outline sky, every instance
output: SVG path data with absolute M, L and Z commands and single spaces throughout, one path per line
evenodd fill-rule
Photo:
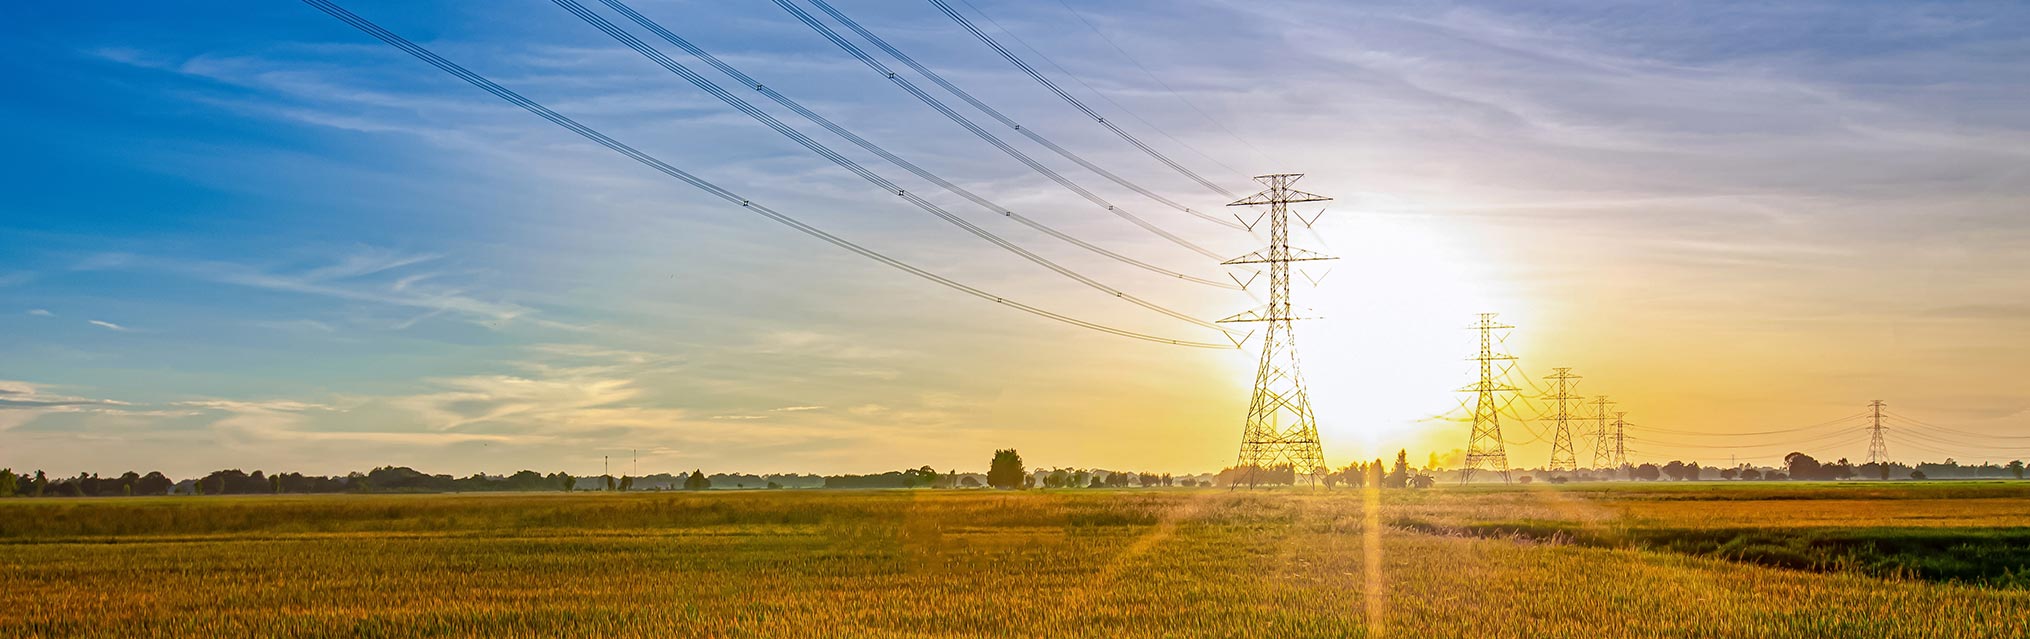
M 334 474 L 392 464 L 457 475 L 530 469 L 596 474 L 607 456 L 652 471 L 871 473 L 918 466 L 981 471 L 995 448 L 1018 448 L 1030 465 L 1207 472 L 1232 464 L 1259 354 L 1141 342 L 1050 321 L 932 284 L 785 228 L 599 147 L 391 48 L 304 4 L 280 3 L 53 3 L 9 8 L 0 68 L 17 86 L 0 97 L 9 135 L 0 203 L 0 466 L 67 474 L 157 469 L 183 477 L 223 468 Z M 1476 380 L 1474 313 L 1500 312 L 1516 385 L 1532 394 L 1552 367 L 1572 367 L 1584 396 L 1609 395 L 1630 424 L 1632 460 L 1773 463 L 1790 450 L 1861 460 L 1868 438 L 1856 416 L 1875 398 L 1912 420 L 2005 439 L 1888 439 L 1896 459 L 2001 461 L 2030 454 L 2030 164 L 2030 6 L 1989 2 L 1409 2 L 979 0 L 956 7 L 1119 126 L 1234 193 L 1251 193 L 1250 174 L 1305 172 L 1300 188 L 1336 198 L 1293 242 L 1343 259 L 1305 274 L 1292 294 L 1324 317 L 1297 328 L 1328 463 L 1410 452 L 1452 458 L 1467 444 L 1460 388 Z M 1181 340 L 1223 342 L 1221 333 L 1138 307 L 1037 266 L 904 204 L 666 72 L 549 2 L 359 2 L 344 7 L 530 98 L 705 179 L 854 242 L 994 294 L 1088 321 Z M 634 8 L 789 97 L 929 170 L 1090 244 L 1212 281 L 1230 272 L 1061 189 L 951 124 L 765 0 L 642 2 Z M 1215 215 L 1227 201 L 1107 133 L 921 1 L 835 0 L 836 7 L 1017 121 L 1138 184 Z M 1257 305 L 1251 294 L 1167 278 L 1081 250 L 968 204 L 768 104 L 763 109 L 925 197 L 1081 275 L 1196 318 L 1217 319 Z M 1018 148 L 1169 233 L 1235 257 L 1265 240 L 1198 219 L 1121 188 L 1001 129 Z M 1507 423 L 1513 466 L 1543 466 L 1550 424 Z M 663 50 L 746 99 L 767 102 L 668 46 Z

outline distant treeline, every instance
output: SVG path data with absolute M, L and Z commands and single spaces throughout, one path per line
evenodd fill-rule
M 90 497 L 183 494 L 187 495 L 292 494 L 383 492 L 403 493 L 607 490 L 655 491 L 660 490 L 869 488 L 953 488 L 982 486 L 982 476 L 954 472 L 940 473 L 927 467 L 870 475 L 767 474 L 655 474 L 642 477 L 580 476 L 559 472 L 545 474 L 526 469 L 509 475 L 476 474 L 465 477 L 425 473 L 407 467 L 391 466 L 339 476 L 317 476 L 294 473 L 266 474 L 262 471 L 220 470 L 198 478 L 176 481 L 159 472 L 141 473 L 130 471 L 114 478 L 90 474 L 51 478 L 42 471 L 22 474 L 0 468 L 0 497 L 21 496 Z
M 1177 477 L 1167 474 L 1065 468 L 1025 471 L 1015 450 L 998 451 L 989 474 L 939 472 L 928 466 L 868 475 L 767 474 L 657 474 L 640 477 L 579 476 L 523 470 L 509 475 L 476 474 L 465 477 L 424 473 L 407 467 L 391 466 L 339 476 L 313 476 L 296 473 L 267 474 L 233 469 L 216 471 L 199 478 L 176 481 L 159 472 L 128 472 L 109 478 L 91 474 L 52 479 L 39 470 L 27 475 L 0 468 L 0 496 L 66 496 L 289 494 L 364 492 L 471 492 L 609 490 L 623 491 L 777 489 L 979 488 L 991 483 L 1003 488 L 1112 488 L 1185 486 L 1284 485 L 1296 483 L 1297 474 L 1288 464 L 1265 468 L 1227 468 L 1214 475 Z M 1520 481 L 1672 480 L 1821 481 L 1843 480 L 2024 478 L 2025 464 L 2021 460 L 2000 464 L 1962 465 L 1952 458 L 1940 463 L 1853 464 L 1846 459 L 1823 463 L 1808 454 L 1793 452 L 1780 467 L 1714 467 L 1683 461 L 1565 472 L 1517 469 Z M 1421 471 L 1410 469 L 1406 452 L 1399 452 L 1392 466 L 1379 459 L 1323 472 L 1326 487 L 1425 488 L 1455 471 L 1437 468 L 1435 459 Z

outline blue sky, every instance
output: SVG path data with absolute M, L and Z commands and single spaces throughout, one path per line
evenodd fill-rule
M 10 128 L 0 249 L 0 466 L 105 472 L 147 467 L 185 474 L 226 467 L 333 472 L 398 463 L 444 472 L 595 469 L 599 456 L 642 450 L 645 468 L 836 472 L 981 465 L 992 447 L 1018 445 L 1038 464 L 1209 470 L 1228 460 L 1246 398 L 1249 354 L 1174 350 L 1067 328 L 937 288 L 742 213 L 498 101 L 298 3 L 15 6 L 0 67 L 18 84 L 0 103 Z M 1313 292 L 1332 315 L 1307 353 L 1333 457 L 1460 447 L 1465 435 L 1413 419 L 1451 406 L 1470 311 L 1499 310 L 1521 327 L 1512 345 L 1537 369 L 1574 364 L 1644 422 L 1713 430 L 1824 421 L 1879 396 L 1929 420 L 1992 433 L 2024 427 L 2030 215 L 2030 26 L 2024 7 L 2003 3 L 1270 3 L 1073 2 L 1148 74 L 1058 3 L 978 2 L 980 9 L 1079 79 L 1047 71 L 1177 159 L 1244 191 L 1248 172 L 1308 171 L 1306 188 L 1340 197 L 1313 241 L 1352 258 Z M 1057 311 L 1154 333 L 1217 341 L 1217 335 L 1084 290 L 905 207 L 646 62 L 546 1 L 497 3 L 351 2 L 347 8 L 560 111 L 742 194 L 941 273 Z M 970 188 L 1111 249 L 1193 274 L 1220 277 L 1216 265 L 1101 213 L 950 126 L 763 0 L 638 3 L 638 9 L 814 109 Z M 1080 118 L 923 3 L 839 0 L 839 7 L 1013 116 L 1117 171 L 1208 211 L 1223 203 Z M 992 218 L 974 218 L 1056 261 L 1203 318 L 1249 307 L 1246 297 L 1150 277 Z M 1057 161 L 1060 169 L 1195 241 L 1238 256 L 1257 240 L 1169 211 Z M 1711 459 L 1715 450 L 1653 450 Z

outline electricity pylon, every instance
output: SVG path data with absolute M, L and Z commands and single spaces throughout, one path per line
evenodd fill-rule
M 1477 394 L 1472 429 L 1461 474 L 1461 484 L 1467 483 L 1483 465 L 1500 474 L 1504 483 L 1509 483 L 1510 475 L 1499 420 L 1501 406 L 1495 397 L 1496 393 L 1518 391 L 1513 387 L 1495 379 L 1495 362 L 1513 360 L 1513 356 L 1495 352 L 1494 331 L 1514 328 L 1494 321 L 1498 313 L 1480 313 L 1478 322 L 1470 328 L 1479 330 L 1480 350 L 1476 358 L 1480 367 L 1480 378 L 1477 383 L 1461 389 L 1461 392 L 1473 392 Z
M 1629 465 L 1626 456 L 1626 425 L 1625 418 L 1626 412 L 1617 412 L 1614 424 L 1614 468 L 1625 468 Z
M 1575 381 L 1583 377 L 1571 374 L 1569 367 L 1559 367 L 1553 369 L 1555 373 L 1544 378 L 1556 382 L 1555 393 L 1545 398 L 1555 402 L 1554 418 L 1556 422 L 1552 453 L 1547 469 L 1554 472 L 1573 472 L 1577 470 L 1577 461 L 1572 439 L 1570 423 L 1575 418 L 1567 403 L 1583 397 L 1570 393 Z
M 1326 471 L 1315 418 L 1302 378 L 1293 322 L 1300 319 L 1293 310 L 1289 288 L 1291 262 L 1337 259 L 1289 245 L 1289 203 L 1327 201 L 1331 198 L 1289 188 L 1303 175 L 1291 173 L 1256 176 L 1266 189 L 1227 206 L 1266 206 L 1271 240 L 1268 247 L 1222 263 L 1226 265 L 1269 265 L 1269 301 L 1261 307 L 1219 320 L 1225 323 L 1263 322 L 1267 324 L 1249 412 L 1246 419 L 1236 469 L 1242 474 L 1232 485 L 1256 486 L 1262 472 L 1286 465 L 1293 471 L 1293 480 L 1319 486 Z
M 1884 435 L 1885 429 L 1882 410 L 1885 404 L 1882 400 L 1873 400 L 1870 405 L 1872 411 L 1871 440 L 1868 453 L 1868 464 L 1886 465 L 1890 462 L 1886 449 L 1886 443 Z
M 1609 400 L 1607 396 L 1601 395 L 1594 400 L 1595 409 L 1596 429 L 1594 435 L 1593 469 L 1608 469 L 1612 460 L 1609 450 L 1608 443 L 1609 436 L 1607 428 L 1607 422 L 1608 414 L 1607 407 L 1615 403 Z

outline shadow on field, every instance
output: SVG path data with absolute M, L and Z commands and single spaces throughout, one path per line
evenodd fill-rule
M 1701 529 L 1620 527 L 1601 529 L 1564 521 L 1526 520 L 1442 525 L 1408 517 L 1390 521 L 1391 526 L 1420 533 L 1671 552 L 1783 568 L 1824 572 L 1852 572 L 1878 577 L 1953 582 L 2008 589 L 2030 589 L 2030 529 L 2018 528 L 1735 528 Z

